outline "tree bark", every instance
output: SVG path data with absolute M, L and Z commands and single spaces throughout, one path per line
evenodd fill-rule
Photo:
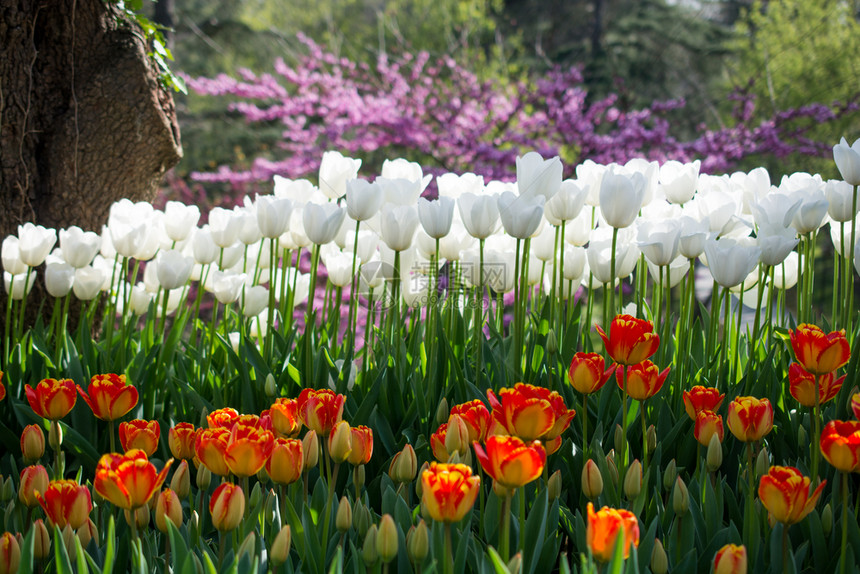
M 13 0 L 0 4 L 0 239 L 17 231 L 17 225 L 27 221 L 59 229 L 73 225 L 99 232 L 112 202 L 125 197 L 135 200 L 151 200 L 164 173 L 181 158 L 182 152 L 172 95 L 160 86 L 141 31 L 108 0 Z

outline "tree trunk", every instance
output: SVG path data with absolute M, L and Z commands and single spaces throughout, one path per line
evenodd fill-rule
M 160 86 L 141 31 L 121 14 L 114 4 L 105 0 L 16 0 L 0 3 L 0 239 L 17 231 L 17 225 L 27 221 L 58 228 L 74 225 L 97 232 L 106 220 L 111 203 L 121 198 L 151 200 L 164 173 L 180 159 L 182 152 L 172 95 Z M 0 303 L 5 305 L 5 293 L 1 293 Z

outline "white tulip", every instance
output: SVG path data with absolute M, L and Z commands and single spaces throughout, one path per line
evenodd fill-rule
M 471 193 L 463 193 L 458 200 L 458 205 L 462 221 L 469 234 L 478 239 L 485 239 L 496 231 L 499 219 L 499 211 L 496 195 L 483 195 L 479 196 Z
M 384 199 L 383 187 L 377 183 L 371 183 L 365 180 L 359 179 L 353 179 L 346 182 L 346 207 L 349 217 L 357 221 L 366 221 L 375 215 L 380 209 Z
M 29 267 L 36 267 L 42 264 L 53 248 L 57 240 L 57 235 L 55 230 L 35 225 L 32 223 L 28 222 L 18 226 L 18 250 L 21 261 Z
M 336 200 L 345 195 L 347 190 L 347 182 L 357 177 L 358 171 L 362 163 L 360 159 L 354 159 L 346 157 L 336 151 L 327 151 L 323 153 L 319 173 L 319 187 L 321 192 L 330 199 Z
M 484 177 L 471 173 L 465 173 L 459 176 L 452 173 L 446 173 L 436 178 L 439 197 L 448 197 L 455 200 L 459 198 L 463 193 L 471 193 L 481 195 L 484 190 Z
M 345 249 L 350 252 L 354 252 L 360 261 L 369 261 L 377 251 L 379 243 L 379 236 L 374 232 L 370 230 L 360 230 L 358 236 L 358 241 L 356 246 L 356 241 L 355 234 L 347 234 Z
M 668 264 L 668 275 L 667 269 L 664 265 L 662 272 L 663 280 L 664 284 L 668 284 L 670 288 L 676 287 L 687 274 L 689 270 L 689 262 L 687 258 L 679 256 Z M 655 282 L 659 281 L 661 271 L 661 267 L 648 260 L 646 255 L 646 262 L 650 274 Z
M 255 210 L 258 227 L 263 237 L 271 239 L 277 238 L 286 232 L 289 228 L 290 218 L 293 207 L 291 199 L 280 197 L 263 195 L 256 198 L 255 205 Z
M 583 246 L 589 243 L 592 231 L 592 218 L 591 209 L 584 210 L 567 225 L 565 227 L 565 242 L 577 246 Z
M 600 192 L 602 185 L 602 180 L 604 176 L 608 171 L 607 167 L 597 163 L 589 159 L 576 166 L 575 172 L 579 185 L 587 189 L 586 204 L 593 207 L 598 207 L 600 204 Z
M 545 198 L 541 195 L 522 195 L 518 196 L 510 192 L 506 192 L 497 197 L 499 213 L 505 230 L 508 235 L 518 239 L 526 239 L 532 236 L 540 225 L 544 209 Z
M 69 228 L 60 230 L 59 235 L 59 239 L 60 247 L 63 251 L 63 257 L 68 264 L 75 268 L 83 267 L 90 264 L 95 256 L 99 252 L 102 243 L 102 239 L 98 234 L 89 231 L 85 232 L 80 228 L 75 225 Z
M 838 222 L 847 222 L 852 220 L 856 217 L 857 211 L 853 212 L 854 208 L 855 187 L 845 181 L 835 180 L 828 180 L 825 185 L 825 195 L 828 202 L 828 215 L 834 220 Z M 860 210 L 860 204 L 856 207 Z
M 690 163 L 686 163 L 670 160 L 659 167 L 659 186 L 668 201 L 675 204 L 683 204 L 692 199 L 696 191 L 701 161 L 697 160 Z
M 195 230 L 191 241 L 193 257 L 198 264 L 204 265 L 209 264 L 217 260 L 219 253 L 218 247 L 214 242 L 208 226 L 203 227 Z
M 117 253 L 112 241 L 110 231 L 107 225 L 103 225 L 101 233 L 101 242 L 99 252 L 104 258 L 112 260 L 117 259 Z
M 195 205 L 186 205 L 180 202 L 174 201 L 168 201 L 164 210 L 165 215 L 164 222 L 166 235 L 173 241 L 179 242 L 188 238 L 192 231 L 196 226 L 200 217 L 200 209 Z
M 799 196 L 781 192 L 776 188 L 771 188 L 771 192 L 763 196 L 756 202 L 750 204 L 750 209 L 757 226 L 774 226 L 789 227 L 798 210 L 800 209 L 803 199 Z
M 581 279 L 585 273 L 587 265 L 586 249 L 582 247 L 568 245 L 564 247 L 564 263 L 562 271 L 563 278 L 568 281 L 575 281 Z
M 667 266 L 679 256 L 681 230 L 680 224 L 677 219 L 668 219 L 661 221 L 642 221 L 638 229 L 638 246 L 647 260 L 658 266 Z
M 720 240 L 710 240 L 706 243 L 704 251 L 711 274 L 719 285 L 729 288 L 740 284 L 757 265 L 761 254 L 761 249 L 755 246 L 753 240 L 745 241 L 730 239 L 722 239 Z
M 245 274 L 221 274 L 215 281 L 213 285 L 213 292 L 217 300 L 222 304 L 229 304 L 235 302 L 238 298 L 242 288 L 245 284 L 246 278 Z
M 19 275 L 27 272 L 29 268 L 21 259 L 18 247 L 19 243 L 18 237 L 13 235 L 9 235 L 3 241 L 0 251 L 2 255 L 2 262 L 4 270 L 12 275 Z
M 768 224 L 759 227 L 756 237 L 756 243 L 761 251 L 761 261 L 764 265 L 773 266 L 781 264 L 798 243 L 796 232 L 793 228 L 787 228 L 772 224 Z
M 220 270 L 225 270 L 230 269 L 239 263 L 242 259 L 244 255 L 245 249 L 244 245 L 237 241 L 236 243 L 226 248 L 222 248 L 218 258 Z
M 309 247 L 312 243 L 312 242 L 305 231 L 304 226 L 304 206 L 300 209 L 294 209 L 291 218 L 289 226 L 290 230 L 289 233 L 291 240 L 290 242 L 294 245 L 296 249 Z M 288 243 L 282 239 L 281 243 Z
M 310 241 L 317 245 L 323 245 L 332 241 L 340 229 L 341 225 L 346 214 L 345 209 L 332 203 L 319 204 L 313 203 L 309 203 L 303 207 L 302 217 L 303 229 Z
M 600 207 L 602 215 L 608 224 L 615 228 L 626 228 L 632 224 L 642 206 L 645 194 L 646 180 L 643 175 L 636 173 L 628 176 L 610 171 L 603 176 L 600 191 Z
M 544 160 L 538 152 L 530 152 L 516 159 L 517 185 L 519 195 L 525 197 L 543 196 L 545 201 L 551 199 L 558 191 L 562 183 L 562 176 L 563 168 L 559 156 Z
M 71 290 L 74 282 L 75 274 L 75 268 L 67 263 L 58 263 L 54 262 L 46 265 L 45 274 L 45 283 L 47 291 L 51 296 L 56 298 L 65 297 Z
M 264 311 L 268 307 L 269 295 L 269 290 L 265 287 L 261 285 L 254 285 L 256 286 L 246 287 L 243 294 L 243 302 L 242 311 L 245 318 L 255 317 Z
M 242 226 L 242 220 L 238 217 L 234 211 L 225 209 L 217 206 L 210 211 L 208 220 L 210 236 L 217 247 L 224 248 L 229 247 L 237 242 Z
M 791 252 L 782 264 L 778 266 L 774 269 L 774 288 L 779 289 L 791 289 L 797 284 L 798 278 L 798 264 L 799 256 L 797 252 Z M 856 267 L 856 258 L 855 265 Z
M 419 194 L 427 187 L 433 176 L 428 174 L 424 177 L 422 168 L 419 163 L 409 161 L 402 158 L 398 158 L 393 160 L 384 160 L 381 171 L 381 178 L 389 180 L 403 179 L 417 183 L 420 188 Z
M 396 179 L 389 179 L 382 177 L 377 177 L 375 182 L 382 190 L 384 200 L 383 203 L 408 206 L 414 206 L 423 191 L 423 188 L 420 181 L 414 181 L 402 178 Z
M 448 197 L 440 196 L 438 199 L 432 202 L 424 198 L 419 198 L 417 204 L 419 220 L 424 230 L 428 236 L 434 239 L 438 239 L 443 237 L 448 234 L 452 226 L 455 203 L 454 199 Z
M 76 269 L 73 290 L 74 294 L 79 300 L 88 301 L 94 299 L 101 291 L 105 282 L 105 277 L 104 273 L 100 268 L 92 266 L 88 266 Z
M 389 248 L 395 251 L 404 251 L 412 245 L 414 236 L 419 222 L 417 209 L 413 206 L 389 205 L 384 206 L 381 213 L 381 238 Z
M 498 293 L 508 293 L 514 291 L 518 279 L 515 274 L 516 268 L 514 262 L 513 252 L 507 251 L 501 251 L 493 249 L 485 250 L 483 275 L 485 284 L 489 285 L 492 289 Z M 478 283 L 479 278 L 476 272 L 474 277 L 469 277 L 470 284 L 474 278 L 474 284 Z M 476 262 L 473 269 L 477 272 L 480 263 Z
M 327 201 L 326 196 L 308 180 L 304 179 L 296 180 L 290 180 L 276 175 L 273 176 L 274 186 L 273 195 L 289 199 L 293 202 L 294 207 L 298 208 L 310 201 L 319 203 Z
M 814 232 L 826 223 L 825 219 L 829 205 L 822 188 L 816 188 L 815 191 L 809 191 L 805 196 L 801 204 L 792 221 L 792 225 L 801 235 Z
M 474 242 L 474 238 L 468 233 L 460 221 L 459 224 L 452 226 L 451 232 L 440 240 L 440 258 L 449 261 L 458 261 L 463 250 L 470 248 Z
M 531 251 L 541 262 L 549 262 L 553 260 L 555 256 L 555 243 L 556 229 L 549 226 L 544 226 L 539 233 L 534 239 L 531 244 Z
M 338 253 L 329 254 L 325 259 L 324 263 L 328 273 L 328 279 L 337 287 L 345 287 L 351 284 L 353 277 L 352 273 L 353 267 L 353 255 L 350 253 Z M 356 264 L 360 264 L 359 260 Z
M 236 218 L 241 222 L 238 238 L 240 242 L 247 246 L 256 243 L 262 238 L 262 234 L 257 223 L 256 211 L 254 206 L 249 197 L 245 196 L 243 206 L 237 206 L 233 209 Z
M 860 139 L 855 140 L 853 144 L 849 146 L 845 138 L 843 136 L 838 144 L 833 147 L 834 160 L 840 173 L 845 181 L 851 185 L 860 185 Z
M 186 256 L 178 250 L 168 250 L 159 252 L 156 262 L 157 266 L 157 279 L 162 288 L 168 290 L 176 289 L 183 286 L 188 282 L 195 259 Z
M 740 190 L 742 195 L 742 204 L 741 209 L 742 213 L 752 214 L 750 207 L 754 204 L 757 203 L 771 190 L 771 184 L 770 175 L 764 167 L 752 169 L 749 173 L 739 172 L 732 173 L 730 177 L 730 182 L 734 188 Z
M 656 161 L 649 161 L 641 157 L 639 158 L 633 158 L 627 161 L 621 169 L 616 168 L 616 173 L 623 173 L 630 175 L 637 173 L 641 174 L 645 180 L 644 196 L 642 202 L 643 207 L 649 205 L 654 199 L 658 185 L 659 177 L 659 163 Z
M 547 219 L 551 225 L 558 226 L 564 221 L 571 221 L 579 215 L 585 203 L 588 193 L 588 188 L 576 181 L 567 179 L 562 182 L 557 193 L 545 203 L 545 214 Z
M 9 294 L 11 288 L 11 298 L 14 300 L 22 300 L 25 296 L 29 294 L 32 289 L 36 277 L 36 273 L 27 273 L 12 275 L 8 271 L 4 271 L 4 279 L 5 291 Z
M 427 306 L 430 298 L 431 287 L 431 283 L 428 276 L 421 273 L 411 272 L 406 275 L 402 281 L 402 296 L 405 303 L 409 308 L 416 309 Z
M 153 299 L 153 295 L 148 292 L 142 283 L 139 283 L 131 289 L 131 301 L 130 308 L 131 312 L 138 316 L 143 316 L 148 312 L 149 306 Z

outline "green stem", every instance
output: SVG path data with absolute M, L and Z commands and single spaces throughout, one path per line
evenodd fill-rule
M 114 427 L 115 423 L 114 420 L 109 420 L 109 433 L 111 453 L 117 453 L 115 442 L 115 431 Z
M 846 274 L 850 279 L 847 292 L 848 298 L 847 315 L 847 319 L 843 326 L 849 332 L 853 332 L 853 325 L 854 315 L 853 311 L 854 305 L 854 265 L 856 245 L 856 221 L 858 197 L 858 191 L 860 191 L 860 187 L 853 187 L 852 208 L 851 238 L 850 243 L 850 256 L 846 270 Z
M 588 396 L 586 393 L 583 397 L 583 412 L 582 416 L 583 424 L 583 450 L 584 456 L 583 460 L 587 462 L 588 458 L 589 447 L 588 438 Z
M 519 526 L 518 547 L 520 552 L 524 552 L 525 538 L 526 513 L 525 486 L 519 488 Z
M 511 506 L 512 492 L 508 490 L 502 501 L 501 516 L 502 521 L 500 526 L 499 539 L 499 551 L 502 559 L 506 564 L 510 559 L 510 522 Z
M 815 387 L 815 402 L 813 416 L 813 438 L 811 446 L 812 454 L 812 467 L 811 480 L 815 485 L 819 477 L 818 473 L 820 453 L 820 413 L 820 375 L 814 375 Z
M 607 317 L 611 320 L 616 315 L 615 298 L 616 259 L 616 253 L 618 232 L 618 228 L 613 228 L 611 247 L 610 262 L 609 297 L 608 313 Z
M 848 511 L 847 513 L 848 503 L 848 473 L 841 472 L 842 480 L 842 532 L 840 556 L 840 574 L 844 574 L 846 569 L 847 557 Z
M 453 551 L 451 532 L 451 524 L 445 521 L 444 525 L 445 547 L 445 555 L 444 570 L 445 574 L 453 574 L 454 570 Z
M 626 365 L 619 365 L 622 370 L 622 428 L 621 451 L 618 456 L 620 462 L 619 475 L 620 480 L 624 480 L 627 464 L 627 416 L 628 412 L 627 399 L 627 386 L 628 374 Z
M 754 490 L 755 486 L 753 446 L 751 442 L 747 442 L 748 473 L 748 498 L 747 525 L 745 535 L 747 548 L 752 549 L 753 536 L 754 514 L 755 493 Z
M 639 407 L 640 405 L 640 417 L 642 430 L 643 452 L 643 469 L 647 469 L 648 461 L 647 435 L 646 416 L 645 409 L 646 411 L 645 401 L 641 401 Z

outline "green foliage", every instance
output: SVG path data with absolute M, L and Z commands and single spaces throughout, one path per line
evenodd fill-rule
M 143 5 L 143 0 L 115 0 L 117 5 L 129 20 L 137 24 L 142 31 L 149 50 L 147 54 L 153 61 L 159 73 L 159 80 L 164 87 L 172 89 L 176 92 L 187 93 L 187 89 L 184 80 L 173 72 L 170 68 L 169 62 L 174 60 L 173 54 L 167 46 L 167 41 L 164 35 L 165 29 L 152 21 L 141 12 Z

